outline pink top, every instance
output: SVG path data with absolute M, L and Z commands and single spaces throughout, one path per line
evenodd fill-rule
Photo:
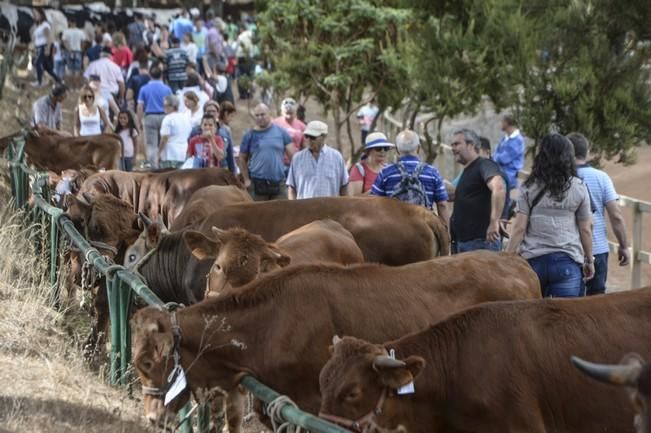
M 281 127 L 286 130 L 292 139 L 296 151 L 301 150 L 303 144 L 304 138 L 303 136 L 306 126 L 301 120 L 295 119 L 290 125 L 283 116 L 273 119 L 272 123 L 277 125 Z M 286 155 L 284 157 L 284 163 L 288 166 L 289 161 Z
M 362 192 L 366 192 L 370 190 L 376 179 L 379 173 L 372 171 L 365 162 L 361 162 L 365 173 L 363 177 L 356 163 L 350 170 L 349 182 L 358 181 L 362 181 Z

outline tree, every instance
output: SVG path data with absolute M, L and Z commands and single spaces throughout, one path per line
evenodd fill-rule
M 388 60 L 399 37 L 411 14 L 409 10 L 386 6 L 380 0 L 344 0 L 332 1 L 310 0 L 272 0 L 260 3 L 264 10 L 259 14 L 260 34 L 263 49 L 272 65 L 272 70 L 265 79 L 275 83 L 285 83 L 288 89 L 305 98 L 314 97 L 334 117 L 336 146 L 343 151 L 341 132 L 346 124 L 351 146 L 351 155 L 357 151 L 351 132 L 351 118 L 365 102 L 364 95 L 375 95 L 381 109 L 389 105 L 396 105 L 401 99 L 406 85 Z

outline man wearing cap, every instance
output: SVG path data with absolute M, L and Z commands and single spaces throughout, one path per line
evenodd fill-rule
M 418 174 L 418 178 L 426 196 L 426 207 L 431 208 L 436 204 L 438 214 L 447 225 L 449 218 L 447 206 L 448 197 L 443 180 L 437 169 L 430 165 L 420 161 L 418 154 L 420 147 L 420 138 L 413 130 L 404 130 L 396 136 L 396 147 L 400 155 L 398 162 L 388 166 L 379 173 L 371 191 L 371 195 L 394 197 L 398 191 L 404 176 Z
M 66 97 L 67 93 L 67 88 L 63 85 L 56 85 L 49 94 L 41 97 L 34 102 L 33 107 L 33 125 L 37 127 L 42 131 L 55 130 L 60 130 L 62 119 L 62 104 Z
M 272 123 L 268 107 L 264 104 L 258 104 L 253 111 L 255 119 L 255 127 L 245 133 L 240 146 L 239 162 L 241 173 L 245 183 L 255 201 L 261 201 L 287 197 L 287 190 L 285 184 L 285 173 L 283 163 L 283 156 L 286 152 L 290 160 L 294 154 L 294 146 L 288 133 L 280 127 Z
M 152 167 L 157 168 L 160 135 L 160 131 L 165 113 L 164 98 L 172 94 L 171 89 L 162 82 L 162 71 L 160 66 L 153 66 L 150 70 L 151 80 L 140 89 L 138 96 L 138 101 L 137 110 L 138 120 L 144 133 L 146 157 Z
M 349 181 L 348 194 L 352 196 L 369 193 L 380 171 L 386 167 L 389 151 L 396 146 L 389 142 L 385 134 L 378 132 L 374 132 L 366 135 L 364 151 L 361 161 L 358 162 L 351 168 Z
M 328 132 L 328 127 L 326 123 L 319 121 L 310 121 L 305 129 L 304 134 L 307 143 L 307 147 L 295 154 L 292 159 L 286 183 L 288 187 L 288 196 L 290 200 L 299 199 L 343 195 L 347 195 L 348 176 L 342 154 L 324 143 Z
M 125 85 L 123 76 L 120 67 L 111 60 L 112 53 L 110 47 L 104 47 L 98 60 L 93 61 L 89 64 L 84 73 L 84 77 L 88 80 L 92 74 L 100 76 L 101 88 L 109 92 L 119 101 L 123 100 L 125 93 Z

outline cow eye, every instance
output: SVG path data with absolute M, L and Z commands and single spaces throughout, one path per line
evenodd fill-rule
M 346 393 L 344 399 L 349 402 L 355 401 L 359 399 L 362 393 L 360 388 L 356 386 L 350 390 Z
M 130 262 L 134 262 L 136 259 L 136 255 L 134 254 L 130 254 L 128 257 L 128 261 Z
M 149 359 L 142 359 L 139 364 L 140 368 L 144 371 L 150 371 L 153 367 L 154 363 Z

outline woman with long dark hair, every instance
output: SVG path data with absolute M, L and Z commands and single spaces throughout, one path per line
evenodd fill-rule
M 33 87 L 42 87 L 43 72 L 47 71 L 57 83 L 61 83 L 61 78 L 56 75 L 53 69 L 53 50 L 54 36 L 52 28 L 46 19 L 45 13 L 42 8 L 33 8 L 33 15 L 35 26 L 32 35 L 32 39 L 35 49 L 35 57 L 34 64 L 37 75 L 37 80 L 32 83 Z
M 589 193 L 585 185 L 576 175 L 573 146 L 567 138 L 559 134 L 548 134 L 542 140 L 531 173 L 520 189 L 520 194 L 517 200 L 517 213 L 511 238 L 507 251 L 517 252 L 527 260 L 540 279 L 543 297 L 572 297 L 581 295 L 581 279 L 589 280 L 594 274 L 594 260 L 592 256 L 592 219 Z

